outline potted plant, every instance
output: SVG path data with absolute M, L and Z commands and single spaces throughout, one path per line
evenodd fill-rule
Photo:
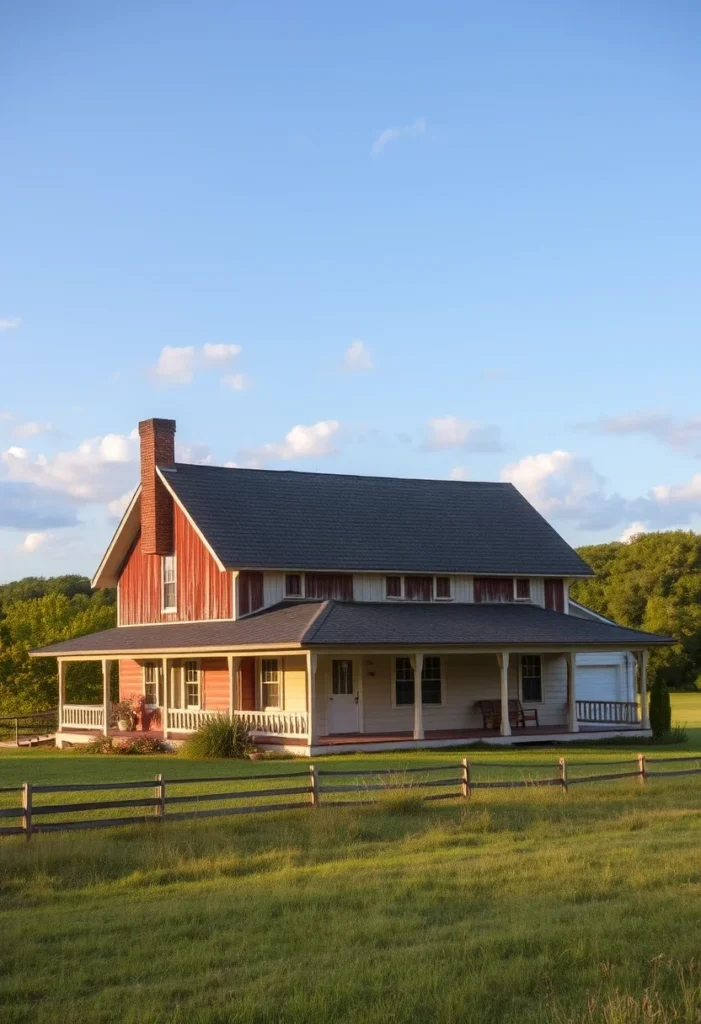
M 116 724 L 119 731 L 133 731 L 135 724 L 135 715 L 132 699 L 124 699 L 113 705 L 112 720 L 112 724 Z

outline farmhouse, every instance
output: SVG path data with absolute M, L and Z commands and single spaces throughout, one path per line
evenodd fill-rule
M 118 627 L 34 650 L 33 655 L 57 657 L 59 686 L 59 744 L 83 742 L 112 730 L 109 684 L 112 662 L 118 661 L 120 698 L 142 694 L 159 734 L 174 741 L 197 728 L 209 715 L 228 714 L 245 719 L 260 746 L 275 746 L 301 753 L 435 747 L 484 738 L 503 743 L 572 739 L 581 732 L 647 734 L 646 667 L 648 649 L 671 639 L 621 627 L 568 599 L 570 583 L 593 572 L 512 485 L 224 468 L 175 463 L 175 421 L 153 418 L 140 423 L 141 482 L 93 579 L 95 587 L 118 587 Z M 80 659 L 101 661 L 105 699 L 97 706 L 66 703 L 67 666 Z

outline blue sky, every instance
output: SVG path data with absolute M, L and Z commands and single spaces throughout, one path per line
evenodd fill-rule
M 0 578 L 93 571 L 137 474 L 135 425 L 153 414 L 177 419 L 181 459 L 281 468 L 474 479 L 512 479 L 571 543 L 588 543 L 626 536 L 634 529 L 701 527 L 700 291 L 701 9 L 697 3 L 523 2 L 328 5 L 323 3 L 135 2 L 100 4 L 67 1 L 4 6 L 0 14 L 3 159 L 0 163 L 3 244 L 0 253 Z

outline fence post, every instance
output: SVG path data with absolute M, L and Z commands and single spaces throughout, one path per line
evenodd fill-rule
M 640 784 L 644 784 L 647 780 L 646 763 L 646 759 L 645 754 L 641 753 L 637 755 L 639 778 Z
M 154 808 L 154 813 L 157 820 L 161 822 L 164 820 L 166 811 L 165 804 L 165 782 L 161 773 L 155 776 L 156 784 L 154 793 L 155 797 L 158 801 Z
M 461 785 L 462 795 L 465 799 L 469 799 L 471 795 L 470 778 L 469 763 L 467 758 L 462 758 L 462 766 Z
M 318 807 L 319 803 L 318 771 L 315 765 L 310 765 L 309 769 L 310 773 L 310 799 L 313 807 Z
M 563 795 L 567 795 L 568 790 L 567 773 L 567 767 L 565 758 L 561 757 L 559 760 L 559 766 L 561 789 Z
M 24 828 L 27 841 L 30 839 L 32 832 L 32 784 L 25 782 L 22 788 L 22 804 L 24 815 Z

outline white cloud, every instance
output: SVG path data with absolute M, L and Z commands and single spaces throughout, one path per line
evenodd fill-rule
M 663 412 L 651 411 L 641 411 L 634 413 L 601 418 L 593 423 L 582 425 L 588 429 L 610 436 L 651 436 L 659 442 L 679 451 L 693 451 L 697 454 L 701 454 L 701 415 L 695 415 L 679 420 Z
M 51 424 L 37 421 L 29 421 L 18 424 L 14 427 L 12 432 L 15 437 L 20 438 L 30 438 L 42 434 L 50 433 L 53 429 Z
M 18 546 L 18 550 L 27 553 L 33 553 L 45 544 L 49 538 L 49 534 L 45 532 L 29 532 L 22 543 Z
M 206 343 L 199 350 L 194 346 L 163 346 L 156 366 L 150 371 L 152 376 L 165 385 L 186 385 L 191 383 L 198 369 L 222 368 L 230 364 L 242 351 L 241 346 L 232 344 Z
M 679 485 L 661 485 L 653 487 L 651 492 L 655 500 L 662 505 L 667 505 L 691 502 L 701 502 L 701 472 L 693 475 L 687 483 Z
M 309 426 L 297 425 L 288 432 L 283 441 L 266 444 L 259 448 L 244 450 L 240 455 L 250 465 L 260 465 L 271 459 L 282 460 L 293 460 L 301 458 L 332 455 L 337 451 L 335 440 L 341 424 L 334 420 L 326 420 Z
M 207 343 L 203 347 L 201 353 L 201 360 L 204 365 L 211 366 L 220 366 L 228 364 L 236 358 L 242 351 L 241 346 L 233 344 Z
M 10 420 L 13 418 L 13 414 L 7 410 L 0 410 L 0 422 L 5 422 Z
M 84 441 L 77 448 L 48 457 L 42 454 L 32 455 L 25 447 L 13 446 L 0 453 L 0 478 L 27 483 L 66 495 L 78 503 L 107 503 L 122 495 L 131 486 L 135 486 L 137 477 L 138 433 L 135 429 L 130 435 L 109 434 Z
M 236 391 L 243 390 L 250 386 L 249 378 L 242 374 L 233 374 L 229 375 L 226 375 L 221 378 L 222 384 L 228 389 Z
M 214 461 L 209 446 L 198 442 L 187 444 L 176 443 L 176 461 L 179 462 L 200 465 L 213 465 Z
M 642 533 L 647 532 L 646 524 L 639 521 L 634 521 L 623 531 L 619 538 L 620 541 L 626 543 L 631 541 L 635 537 Z
M 410 124 L 405 126 L 397 126 L 384 129 L 378 132 L 374 141 L 371 152 L 374 157 L 381 156 L 388 144 L 396 142 L 404 137 L 414 137 L 425 134 L 427 127 L 427 122 L 422 116 Z
M 451 480 L 458 481 L 465 481 L 470 479 L 470 476 L 467 467 L 463 466 L 457 466 L 452 468 L 449 475 Z
M 153 371 L 154 376 L 164 383 L 169 384 L 187 384 L 192 381 L 195 365 L 195 350 L 194 346 L 175 347 L 171 346 L 163 346 L 156 366 Z
M 503 445 L 498 427 L 479 424 L 475 421 L 462 419 L 455 416 L 446 416 L 427 420 L 428 436 L 423 448 L 433 451 L 453 449 L 475 452 L 498 452 L 503 450 Z
M 107 503 L 107 511 L 110 516 L 121 519 L 130 503 L 134 494 L 134 490 L 129 490 L 117 498 Z
M 361 371 L 373 369 L 373 364 L 371 356 L 364 342 L 359 339 L 354 339 L 345 353 L 343 365 L 346 370 L 351 371 Z
M 21 318 L 16 316 L 7 316 L 9 317 L 0 318 L 0 333 L 19 328 L 21 324 Z

